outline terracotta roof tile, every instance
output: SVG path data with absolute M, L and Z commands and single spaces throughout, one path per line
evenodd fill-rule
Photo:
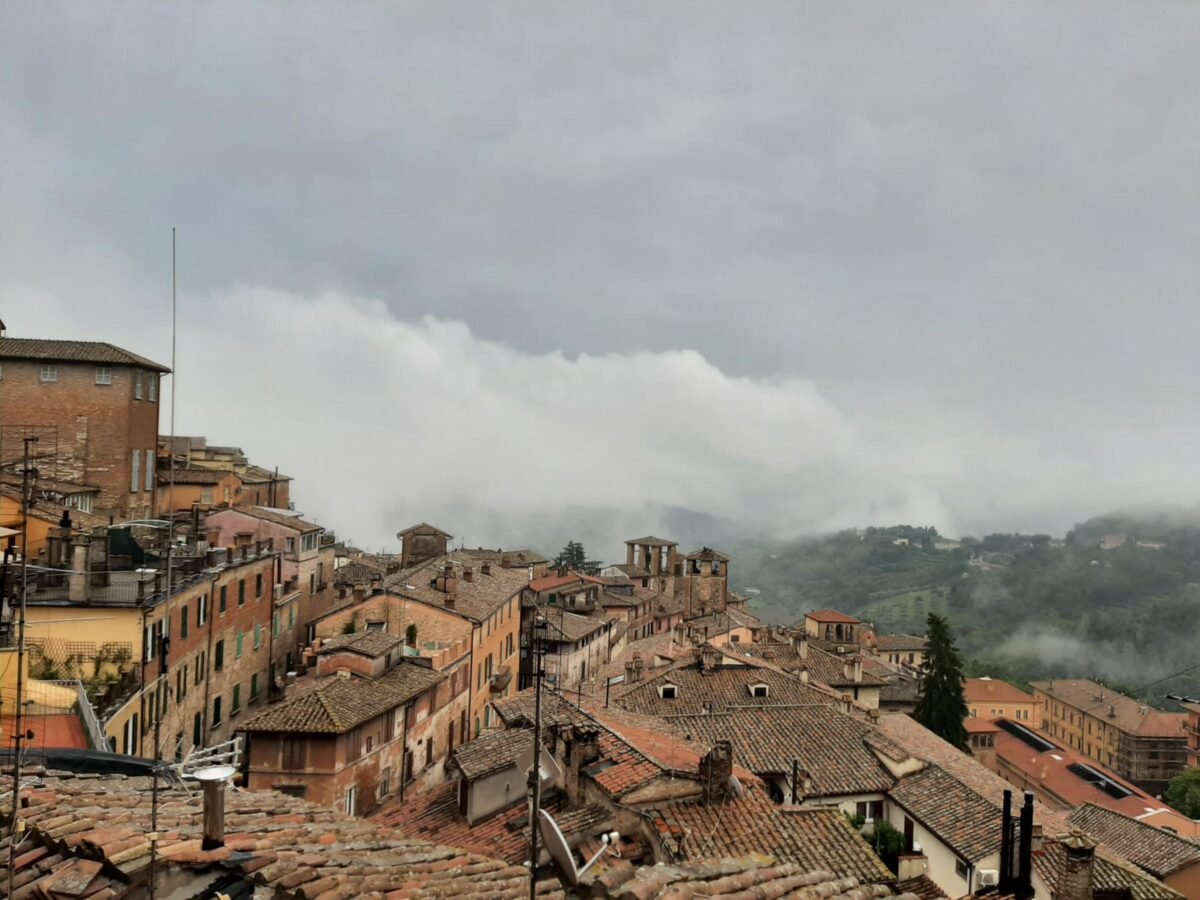
M 1160 879 L 1200 862 L 1200 845 L 1173 834 L 1088 802 L 1072 812 L 1068 818 L 1072 825 L 1086 832 L 1098 841 L 1102 842 Z
M 1034 697 L 1003 680 L 986 677 L 980 678 L 968 678 L 964 680 L 964 696 L 968 703 L 975 702 L 1007 702 L 1034 703 Z
M 861 624 L 861 621 L 851 616 L 835 610 L 827 609 L 821 610 L 811 611 L 805 614 L 805 618 L 809 618 L 821 622 L 851 624 Z
M 1086 711 L 1122 731 L 1146 737 L 1168 737 L 1185 741 L 1186 713 L 1167 713 L 1152 708 L 1131 697 L 1119 693 L 1096 682 L 1085 679 L 1059 680 L 1035 682 L 1031 686 L 1064 704 Z
M 532 749 L 534 731 L 529 728 L 513 728 L 483 735 L 459 746 L 452 754 L 453 763 L 468 781 L 473 781 L 514 765 L 521 754 Z
M 709 706 L 715 712 L 742 706 L 827 705 L 832 701 L 829 694 L 814 686 L 803 684 L 799 678 L 760 664 L 753 664 L 749 661 L 727 664 L 731 658 L 727 656 L 722 664 L 707 672 L 691 657 L 650 675 L 641 682 L 627 687 L 616 702 L 624 708 L 644 714 L 665 716 L 703 714 Z M 675 699 L 664 699 L 659 688 L 668 684 L 676 686 Z M 767 697 L 755 697 L 751 691 L 751 685 L 767 684 Z
M 15 359 L 38 360 L 106 365 L 124 365 L 144 368 L 167 374 L 170 368 L 106 342 L 98 342 L 0 337 L 0 359 Z
M 484 620 L 510 599 L 519 595 L 528 584 L 528 572 L 523 568 L 508 568 L 492 566 L 488 575 L 481 573 L 480 560 L 466 550 L 455 552 L 397 572 L 385 579 L 384 587 L 392 593 L 456 612 L 477 620 Z M 452 606 L 447 602 L 448 595 L 434 586 L 434 582 L 442 573 L 447 562 L 451 564 L 456 580 L 456 589 Z M 471 567 L 473 571 L 472 581 L 467 581 L 463 576 L 463 567 Z
M 889 797 L 913 816 L 968 862 L 973 863 L 999 851 L 1001 834 L 1001 811 L 991 802 L 939 767 L 933 765 L 903 778 L 889 792 Z

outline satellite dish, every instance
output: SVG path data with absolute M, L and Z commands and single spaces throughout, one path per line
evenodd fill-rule
M 195 772 L 191 773 L 191 777 L 203 782 L 219 781 L 226 780 L 236 773 L 236 767 L 229 765 L 219 765 L 196 770 Z
M 578 884 L 579 874 L 570 848 L 565 837 L 553 817 L 546 810 L 538 810 L 540 830 L 548 851 L 551 856 L 567 876 L 573 886 Z
M 552 754 L 543 747 L 540 756 L 539 774 L 543 788 L 552 784 L 560 784 L 563 777 L 562 769 Z M 533 766 L 534 755 L 532 745 L 524 750 L 518 758 L 516 764 L 521 771 L 527 774 Z

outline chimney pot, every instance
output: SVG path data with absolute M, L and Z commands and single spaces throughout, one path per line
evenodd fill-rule
M 202 849 L 208 851 L 224 846 L 224 805 L 225 783 L 223 779 L 203 782 L 203 830 Z
M 462 570 L 462 576 L 464 581 L 468 583 L 472 583 L 474 574 L 472 566 L 464 566 Z
M 699 772 L 704 802 L 709 805 L 722 802 L 727 796 L 732 775 L 732 743 L 727 740 L 719 740 L 708 753 L 700 760 Z

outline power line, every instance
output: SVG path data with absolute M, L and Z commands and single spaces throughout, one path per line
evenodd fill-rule
M 1200 663 L 1199 663 L 1135 688 L 1130 691 L 1130 695 L 1138 693 L 1148 688 L 1196 670 L 1200 668 Z M 1081 712 L 1089 712 L 1109 704 L 1109 701 L 1101 701 L 1092 706 L 1084 708 Z

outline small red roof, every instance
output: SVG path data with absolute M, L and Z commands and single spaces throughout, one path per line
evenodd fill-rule
M 549 590 L 577 582 L 581 580 L 581 576 L 569 572 L 564 575 L 550 575 L 531 581 L 528 586 L 533 591 L 538 592 Z
M 1035 698 L 1003 680 L 986 677 L 968 678 L 964 680 L 964 691 L 965 699 L 969 702 L 982 702 L 1035 703 Z
M 861 624 L 861 621 L 853 617 L 835 610 L 820 610 L 806 613 L 806 617 L 819 622 L 843 623 L 852 624 Z
M 965 728 L 968 733 L 990 733 L 1002 731 L 994 722 L 976 717 L 968 717 L 965 721 Z

